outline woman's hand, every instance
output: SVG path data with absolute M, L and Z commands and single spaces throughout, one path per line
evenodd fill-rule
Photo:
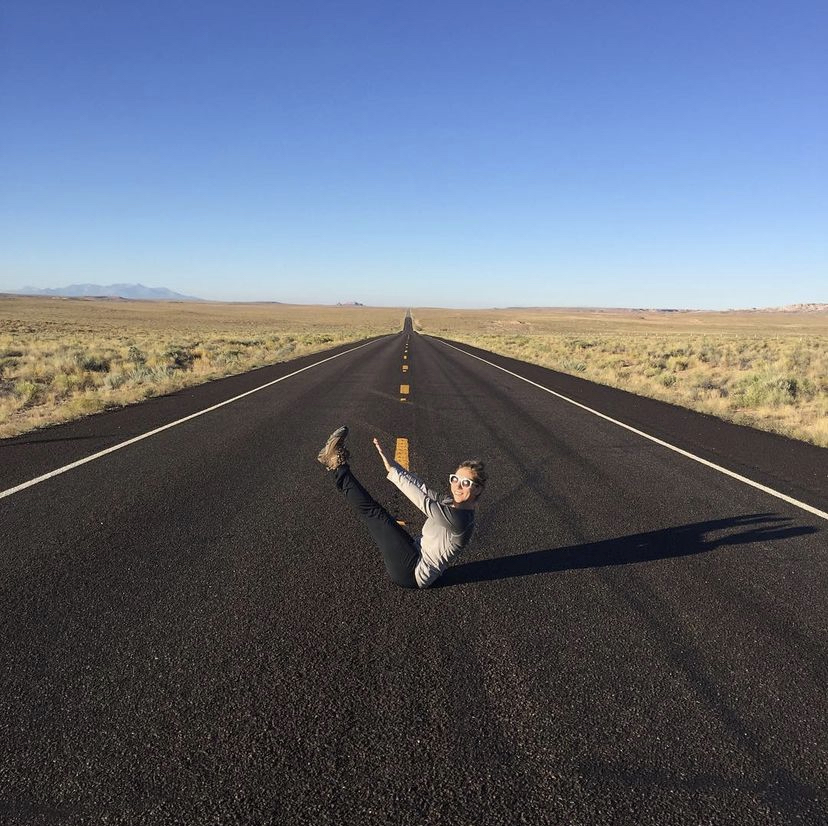
M 372 440 L 380 456 L 386 470 L 386 471 L 390 471 L 392 468 L 392 464 L 388 460 L 385 455 L 378 439 L 376 437 Z

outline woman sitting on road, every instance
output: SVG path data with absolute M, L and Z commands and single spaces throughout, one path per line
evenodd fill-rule
M 474 510 L 487 480 L 484 464 L 476 459 L 462 462 L 450 477 L 451 495 L 441 496 L 426 486 L 418 477 L 395 462 L 387 459 L 378 440 L 372 440 L 388 473 L 388 479 L 427 516 L 420 538 L 415 540 L 369 495 L 352 473 L 348 463 L 350 453 L 344 446 L 349 430 L 343 426 L 332 433 L 317 458 L 333 474 L 337 488 L 342 491 L 347 501 L 366 525 L 383 555 L 388 576 L 396 585 L 407 588 L 425 588 L 432 584 L 469 543 L 474 527 Z

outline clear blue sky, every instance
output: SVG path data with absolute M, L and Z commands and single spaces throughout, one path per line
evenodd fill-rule
M 213 299 L 459 306 L 552 305 L 707 307 L 762 306 L 828 298 L 828 4 L 815 2 L 621 0 L 557 2 L 393 2 L 280 2 L 5 0 L 0 9 L 0 288 L 134 281 Z

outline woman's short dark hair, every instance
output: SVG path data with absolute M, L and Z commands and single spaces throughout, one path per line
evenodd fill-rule
M 475 480 L 483 487 L 486 485 L 487 475 L 485 468 L 485 464 L 481 460 L 475 459 L 469 459 L 461 462 L 458 466 L 458 468 L 465 468 L 471 471 L 474 475 Z

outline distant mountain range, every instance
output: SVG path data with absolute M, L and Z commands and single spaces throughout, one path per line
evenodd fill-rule
M 56 288 L 43 288 L 25 287 L 12 293 L 20 295 L 32 295 L 66 297 L 100 297 L 148 300 L 186 301 L 203 301 L 196 297 L 183 295 L 163 287 L 149 287 L 139 284 L 116 284 L 105 286 L 93 284 L 74 284 L 66 287 Z

